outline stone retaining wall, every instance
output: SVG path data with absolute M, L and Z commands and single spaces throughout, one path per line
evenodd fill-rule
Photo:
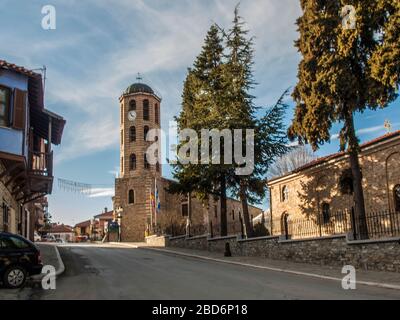
M 149 236 L 145 238 L 146 243 L 150 246 L 159 247 L 167 247 L 169 244 L 169 237 L 163 236 Z
M 351 265 L 359 269 L 400 272 L 400 239 L 391 239 L 371 241 L 362 241 L 352 242 L 347 240 L 345 235 L 327 237 L 302 240 L 280 240 L 279 237 L 267 237 L 245 240 L 241 240 L 234 237 L 229 237 L 215 238 L 211 239 L 204 236 L 193 238 L 188 238 L 182 237 L 169 239 L 169 247 L 176 247 L 203 250 L 223 253 L 225 249 L 225 244 L 229 242 L 232 255 L 237 256 L 246 256 L 261 257 L 278 260 L 285 260 L 295 262 L 337 266 Z

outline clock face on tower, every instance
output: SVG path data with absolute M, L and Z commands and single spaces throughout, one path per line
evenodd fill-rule
M 135 121 L 137 116 L 136 112 L 132 110 L 133 111 L 129 111 L 128 116 L 129 121 Z

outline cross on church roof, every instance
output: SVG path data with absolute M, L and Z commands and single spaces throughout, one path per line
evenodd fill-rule
M 140 73 L 138 73 L 136 79 L 138 82 L 142 82 L 140 81 L 143 80 L 143 79 Z
M 387 133 L 390 133 L 392 128 L 392 126 L 389 120 L 385 120 L 384 125 L 384 127 L 387 131 Z

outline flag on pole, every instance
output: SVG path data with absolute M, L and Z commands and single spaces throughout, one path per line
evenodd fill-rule
M 159 193 L 157 185 L 157 180 L 155 180 L 155 209 L 157 214 L 160 211 L 161 207 L 160 199 L 159 197 Z

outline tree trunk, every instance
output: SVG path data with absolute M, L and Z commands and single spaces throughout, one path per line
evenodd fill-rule
M 354 126 L 354 121 L 353 114 L 349 113 L 345 120 L 346 124 L 347 131 L 348 145 L 348 150 L 350 159 L 350 163 L 353 181 L 354 202 L 355 206 L 354 211 L 355 214 L 356 228 L 358 228 L 357 233 L 360 239 L 368 239 L 368 231 L 366 219 L 366 213 L 364 197 L 363 189 L 362 184 L 362 176 L 361 169 L 359 161 L 359 145 Z
M 247 238 L 251 238 L 254 237 L 254 232 L 252 224 L 250 220 L 248 205 L 247 198 L 246 189 L 245 185 L 241 182 L 240 187 L 240 198 L 242 206 L 243 215 L 246 231 Z
M 186 235 L 187 237 L 191 237 L 192 218 L 192 215 L 191 194 L 189 191 L 188 196 L 188 214 L 186 224 Z
M 220 222 L 221 224 L 220 229 L 221 233 L 221 237 L 226 236 L 228 235 L 227 224 L 227 206 L 226 185 L 226 178 L 224 174 L 222 174 L 220 180 L 220 193 L 221 191 L 220 197 L 221 205 L 220 203 L 221 209 L 220 207 L 221 215 Z

